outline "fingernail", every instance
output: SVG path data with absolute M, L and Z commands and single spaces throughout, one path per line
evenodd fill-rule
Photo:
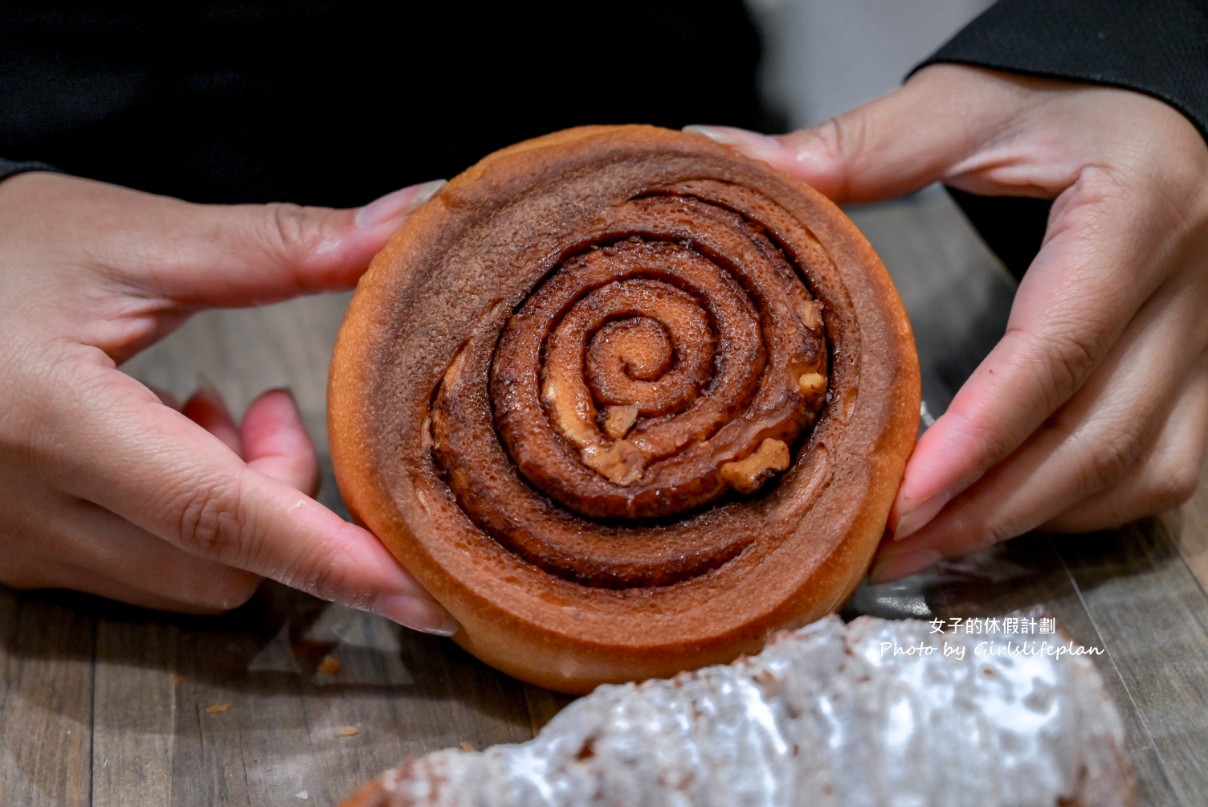
M 874 585 L 897 580 L 920 572 L 934 565 L 944 557 L 940 553 L 929 549 L 903 552 L 889 557 L 875 565 L 869 575 L 869 582 Z
M 197 372 L 196 377 L 196 389 L 181 406 L 181 411 L 192 418 L 191 412 L 194 412 L 197 406 L 205 406 L 225 419 L 233 422 L 233 416 L 222 394 L 212 380 L 202 372 Z
M 907 509 L 905 513 L 900 515 L 892 532 L 894 541 L 900 541 L 915 534 L 933 520 L 936 516 L 953 497 L 950 493 L 944 492 L 930 497 Z
M 359 209 L 356 218 L 357 227 L 368 229 L 401 217 L 417 209 L 434 196 L 447 184 L 446 180 L 440 179 L 401 189 L 385 195 Z
M 433 601 L 403 594 L 381 596 L 376 603 L 375 612 L 384 617 L 413 630 L 429 634 L 448 637 L 454 635 L 459 629 L 459 625 L 445 609 Z
M 724 145 L 736 146 L 748 154 L 757 157 L 770 156 L 781 151 L 781 143 L 772 136 L 733 127 L 705 125 L 690 125 L 682 128 L 684 132 L 699 134 Z
M 287 386 L 278 386 L 265 391 L 262 395 L 277 394 L 284 396 L 294 404 L 295 408 L 298 408 L 298 404 L 297 397 L 293 389 Z
M 684 132 L 702 135 L 716 142 L 727 145 L 731 145 L 735 143 L 737 139 L 733 130 L 729 127 L 720 127 L 705 125 L 688 125 L 683 127 Z
M 936 422 L 935 417 L 931 414 L 925 401 L 920 401 L 920 419 L 921 429 L 924 430 L 930 428 Z
M 217 386 L 204 372 L 197 371 L 195 378 L 196 393 L 204 395 L 213 400 L 222 401 L 222 396 Z

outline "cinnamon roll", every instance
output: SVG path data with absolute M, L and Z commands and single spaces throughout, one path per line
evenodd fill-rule
M 330 378 L 329 412 L 333 462 L 346 504 L 463 625 L 457 640 L 485 661 L 527 681 L 579 693 L 599 683 L 665 675 L 757 650 L 774 629 L 803 624 L 834 610 L 859 582 L 876 546 L 917 429 L 920 379 L 910 327 L 888 275 L 866 240 L 836 207 L 810 188 L 699 136 L 645 126 L 575 128 L 503 149 L 457 177 L 410 219 L 374 262 L 358 286 L 337 341 Z

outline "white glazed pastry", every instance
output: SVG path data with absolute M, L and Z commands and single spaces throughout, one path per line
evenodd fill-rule
M 1136 804 L 1121 723 L 1090 660 L 1053 649 L 1072 647 L 1060 638 L 998 633 L 936 633 L 928 622 L 860 618 L 847 625 L 832 617 L 799 630 L 780 634 L 760 654 L 667 679 L 601 687 L 565 708 L 529 743 L 498 746 L 479 752 L 451 749 L 408 760 L 362 788 L 345 807 L 560 805 L 783 805 L 897 807 L 1111 807 Z

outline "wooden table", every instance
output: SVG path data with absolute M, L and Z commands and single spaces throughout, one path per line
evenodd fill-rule
M 384 621 L 266 583 L 250 604 L 222 618 L 189 618 L 138 610 L 72 594 L 0 592 L 0 805 L 291 805 L 332 805 L 403 756 L 451 745 L 484 746 L 529 738 L 567 699 L 516 682 L 476 662 L 448 641 L 412 634 Z M 1197 498 L 1179 511 L 1116 531 L 1076 537 L 1035 535 L 897 584 L 861 589 L 846 611 L 929 618 L 982 617 L 1039 604 L 1078 642 L 1106 650 L 1097 663 L 1125 720 L 1144 805 L 1208 805 L 1208 488 L 1206 484 Z M 898 279 L 917 328 L 927 404 L 937 414 L 1001 329 L 1012 286 L 939 193 L 853 212 Z M 207 378 L 238 408 L 267 386 L 292 385 L 325 460 L 324 389 L 329 350 L 348 297 L 335 294 L 252 311 L 207 312 L 127 366 L 135 376 L 183 395 Z M 339 498 L 327 463 L 322 500 L 339 510 Z

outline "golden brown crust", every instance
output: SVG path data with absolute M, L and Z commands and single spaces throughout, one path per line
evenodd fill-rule
M 457 640 L 478 657 L 526 681 L 578 693 L 598 683 L 664 675 L 757 650 L 773 629 L 809 622 L 838 607 L 861 579 L 881 534 L 918 426 L 918 362 L 905 313 L 883 265 L 851 222 L 816 192 L 696 135 L 635 126 L 576 128 L 503 149 L 459 176 L 408 221 L 363 277 L 339 335 L 331 371 L 329 410 L 333 461 L 346 504 L 463 625 Z M 677 372 L 695 386 L 675 405 L 638 404 L 624 396 L 663 395 Z M 711 338 L 716 357 L 686 366 Z M 739 402 L 717 404 L 713 392 L 739 389 Z M 703 329 L 712 335 L 691 347 L 674 343 Z

